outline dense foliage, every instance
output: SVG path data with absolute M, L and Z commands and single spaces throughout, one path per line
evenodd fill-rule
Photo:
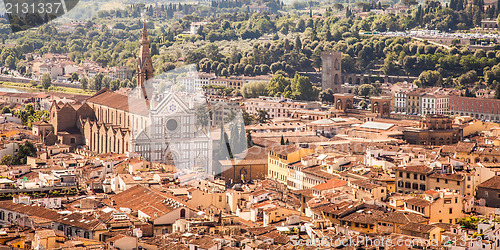
M 195 63 L 200 71 L 214 73 L 219 76 L 240 75 L 252 76 L 272 74 L 294 79 L 302 84 L 287 84 L 263 91 L 261 85 L 255 92 L 242 91 L 243 95 L 255 96 L 265 92 L 271 95 L 282 95 L 298 99 L 314 99 L 318 94 L 316 90 L 304 94 L 299 89 L 309 83 L 295 74 L 299 72 L 312 72 L 321 70 L 321 52 L 326 51 L 342 51 L 342 70 L 346 73 L 369 73 L 376 72 L 389 75 L 419 76 L 419 86 L 446 86 L 496 89 L 500 78 L 499 55 L 496 50 L 487 52 L 480 50 L 473 52 L 453 41 L 451 49 L 407 38 L 360 35 L 361 31 L 403 31 L 415 28 L 436 29 L 446 31 L 472 28 L 478 26 L 482 18 L 495 18 L 499 11 L 494 7 L 483 8 L 483 0 L 475 0 L 468 4 L 463 0 L 454 0 L 443 6 L 439 1 L 429 1 L 417 6 L 415 1 L 402 1 L 411 8 L 408 13 L 379 15 L 371 14 L 363 19 L 353 14 L 352 9 L 356 8 L 366 11 L 373 9 L 386 9 L 386 5 L 364 2 L 327 5 L 312 0 L 306 5 L 298 2 L 286 7 L 280 0 L 265 0 L 253 1 L 241 0 L 229 1 L 211 1 L 210 6 L 186 4 L 136 4 L 117 9 L 100 11 L 89 21 L 76 27 L 73 32 L 64 32 L 52 25 L 45 25 L 33 31 L 1 35 L 2 41 L 14 41 L 19 45 L 14 47 L 5 46 L 0 49 L 0 65 L 25 73 L 27 62 L 33 59 L 28 54 L 68 53 L 71 60 L 79 64 L 90 59 L 103 67 L 124 66 L 135 69 L 142 23 L 140 18 L 143 11 L 149 31 L 155 74 L 166 72 L 184 64 Z M 98 90 L 103 87 L 115 89 L 134 85 L 132 81 L 112 81 L 104 76 L 98 75 L 90 79 L 72 77 L 72 81 L 80 80 L 83 89 Z M 204 26 L 190 34 L 191 23 L 205 21 Z M 312 10 L 325 8 L 327 12 L 320 12 L 321 18 L 313 16 Z M 254 12 L 248 7 L 255 3 L 265 10 Z M 241 94 L 230 89 L 219 91 L 229 94 Z M 376 92 L 359 87 L 363 93 L 376 94 Z M 338 14 L 345 14 L 346 18 L 340 18 Z

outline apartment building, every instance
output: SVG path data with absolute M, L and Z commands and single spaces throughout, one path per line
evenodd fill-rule
M 432 170 L 431 168 L 426 166 L 420 165 L 416 165 L 414 166 L 398 167 L 395 169 L 396 173 L 396 191 L 401 193 L 422 192 L 427 190 L 427 176 Z
M 262 97 L 256 98 L 247 99 L 245 103 L 245 107 L 247 112 L 253 115 L 258 115 L 259 111 L 262 110 L 266 111 L 268 114 L 270 119 L 286 117 L 286 114 L 289 109 L 306 109 L 310 110 L 315 109 L 319 109 L 322 105 L 318 102 L 294 101 L 281 97 Z
M 455 115 L 466 116 L 470 116 L 474 118 L 486 121 L 500 122 L 500 99 L 495 99 L 477 98 L 457 96 L 450 96 L 449 99 L 450 114 Z
M 411 211 L 429 218 L 429 223 L 458 223 L 458 220 L 464 217 L 462 210 L 463 208 L 463 199 L 460 192 L 452 192 L 445 190 L 428 190 L 423 197 L 416 197 L 405 201 L 404 206 L 404 211 Z
M 277 145 L 270 150 L 268 154 L 268 177 L 284 184 L 288 184 L 287 183 L 289 172 L 289 167 L 293 163 L 300 162 L 302 157 L 314 153 L 314 150 L 307 148 L 302 148 L 295 145 Z
M 407 111 L 407 93 L 404 91 L 399 91 L 393 94 L 393 108 L 394 112 L 399 113 L 406 113 Z

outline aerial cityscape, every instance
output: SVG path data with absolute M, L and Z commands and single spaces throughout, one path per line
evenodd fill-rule
M 5 0 L 0 16 L 0 249 L 175 249 L 204 250 L 237 249 L 252 250 L 269 249 L 500 249 L 500 0 L 346 1 L 214 0 L 210 1 L 66 0 Z

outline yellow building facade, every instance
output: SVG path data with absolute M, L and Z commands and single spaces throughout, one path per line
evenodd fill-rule
M 269 151 L 268 156 L 268 178 L 276 180 L 281 183 L 287 184 L 288 174 L 289 173 L 288 164 L 300 161 L 302 157 L 314 153 L 314 150 L 309 148 L 301 148 L 295 145 L 280 145 L 274 147 Z

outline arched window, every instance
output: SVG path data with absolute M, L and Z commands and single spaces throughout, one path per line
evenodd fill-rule
M 185 217 L 186 212 L 184 208 L 183 207 L 180 211 L 180 218 L 182 219 L 186 218 Z

